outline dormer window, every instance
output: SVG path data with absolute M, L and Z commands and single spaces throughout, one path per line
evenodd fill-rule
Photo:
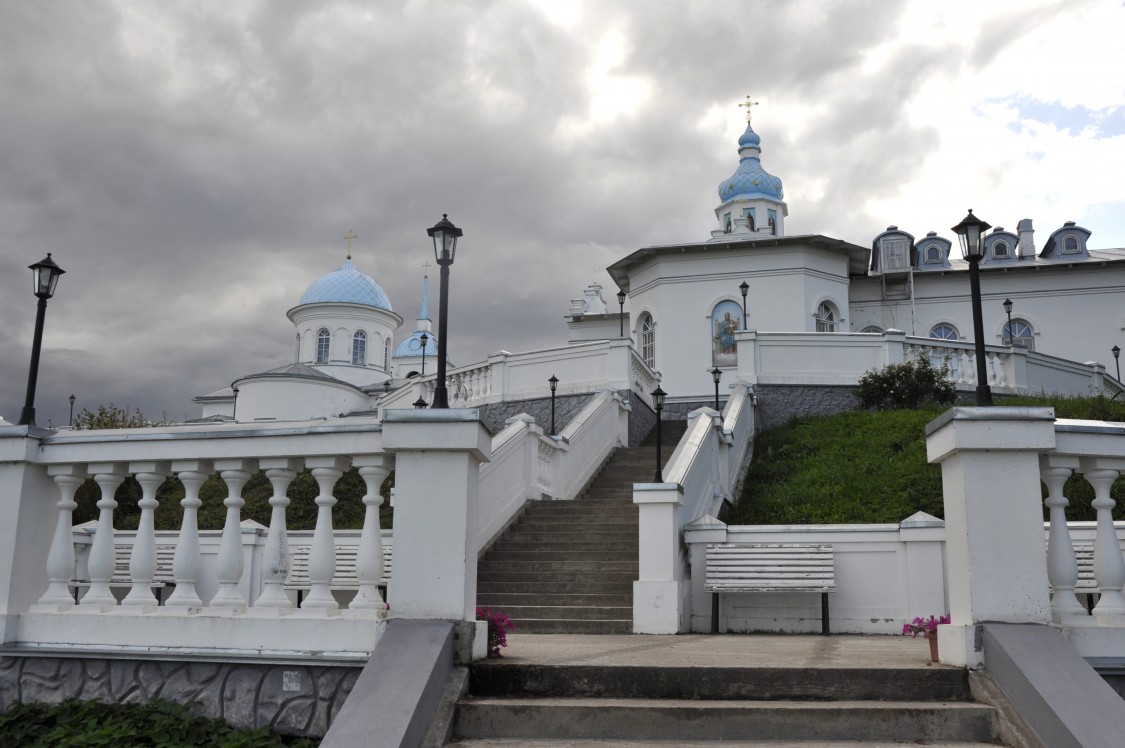
M 925 251 L 925 259 L 926 263 L 942 263 L 942 255 L 940 247 L 932 244 L 927 247 Z
M 907 255 L 907 239 L 900 237 L 884 239 L 882 243 L 883 257 L 883 266 L 885 270 L 900 270 L 908 268 Z
M 1080 252 L 1080 245 L 1076 236 L 1073 235 L 1069 235 L 1065 237 L 1063 244 L 1063 254 L 1074 254 Z
M 1011 250 L 1007 242 L 1003 241 L 996 241 L 993 245 L 993 249 L 992 253 L 994 258 L 999 259 L 1005 259 L 1011 257 Z

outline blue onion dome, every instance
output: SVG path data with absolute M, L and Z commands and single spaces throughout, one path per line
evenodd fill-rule
M 748 123 L 745 131 L 739 139 L 738 143 L 740 148 L 747 147 L 760 147 L 760 138 Z
M 370 306 L 392 311 L 388 296 L 374 279 L 356 269 L 349 259 L 344 264 L 314 281 L 307 289 L 301 298 L 299 304 L 326 303 L 352 303 Z
M 395 350 L 394 357 L 399 358 L 417 357 L 422 355 L 421 336 L 424 332 L 427 336 L 425 351 L 427 357 L 432 356 L 436 357 L 438 353 L 436 337 L 431 333 L 419 330 L 414 332 L 400 343 Z
M 760 161 L 760 138 L 748 123 L 745 131 L 739 139 L 739 152 L 742 156 L 737 170 L 730 178 L 721 183 L 718 189 L 720 200 L 724 203 L 735 197 L 764 197 L 783 200 L 783 191 L 781 179 L 765 172 Z

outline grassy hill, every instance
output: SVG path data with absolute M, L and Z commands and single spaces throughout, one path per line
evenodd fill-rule
M 924 426 L 945 410 L 942 406 L 912 410 L 854 411 L 827 417 L 796 420 L 758 435 L 748 475 L 730 520 L 731 524 L 898 523 L 918 510 L 943 518 L 942 491 L 939 466 L 926 463 Z M 1045 396 L 1003 399 L 1002 405 L 1053 405 L 1058 417 L 1125 421 L 1125 403 L 1101 397 L 1067 398 Z M 1064 490 L 1071 501 L 1068 519 L 1094 519 L 1092 488 L 1079 477 L 1072 477 Z M 1125 477 L 1114 484 L 1112 495 L 1119 502 L 1114 514 L 1116 519 L 1125 519 Z

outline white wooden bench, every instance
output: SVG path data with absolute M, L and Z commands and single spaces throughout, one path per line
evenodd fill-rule
M 728 592 L 821 592 L 822 635 L 830 634 L 828 594 L 836 589 L 832 546 L 815 544 L 750 544 L 723 543 L 707 545 L 704 590 L 712 593 L 712 633 L 718 633 L 720 594 Z
M 156 545 L 156 569 L 150 586 L 156 593 L 158 604 L 163 604 L 162 589 L 175 586 L 173 563 L 176 549 L 174 545 Z M 114 571 L 109 583 L 109 587 L 128 588 L 132 586 L 132 578 L 130 570 L 130 563 L 133 546 L 129 544 L 115 544 L 114 553 Z M 74 589 L 75 602 L 79 602 L 79 590 L 90 587 L 91 581 L 87 578 L 72 580 L 71 585 Z
M 355 545 L 336 545 L 335 550 L 336 568 L 329 588 L 334 591 L 358 591 L 359 585 L 356 568 L 359 547 Z M 308 567 L 311 545 L 303 545 L 295 547 L 290 555 L 290 570 L 284 589 L 297 591 L 297 606 L 300 607 L 305 592 L 311 589 Z M 382 591 L 385 599 L 385 589 L 389 584 L 391 570 L 393 546 L 384 537 L 382 546 L 383 558 L 382 576 L 378 584 Z

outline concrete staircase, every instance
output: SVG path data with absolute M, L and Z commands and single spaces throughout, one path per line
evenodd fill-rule
M 953 668 L 791 667 L 703 667 L 591 665 L 562 665 L 484 661 L 473 664 L 470 685 L 471 696 L 458 702 L 454 725 L 455 739 L 460 746 L 551 746 L 734 745 L 771 745 L 776 741 L 793 746 L 869 745 L 996 745 L 999 738 L 999 718 L 994 708 L 971 702 L 967 671 Z
M 477 603 L 506 613 L 513 621 L 518 633 L 616 634 L 632 632 L 632 587 L 638 573 L 638 510 L 632 502 L 632 483 L 653 481 L 655 473 L 655 428 L 642 447 L 617 449 L 582 496 L 572 501 L 533 502 L 478 562 Z M 686 429 L 686 421 L 662 423 L 662 459 L 666 461 Z

